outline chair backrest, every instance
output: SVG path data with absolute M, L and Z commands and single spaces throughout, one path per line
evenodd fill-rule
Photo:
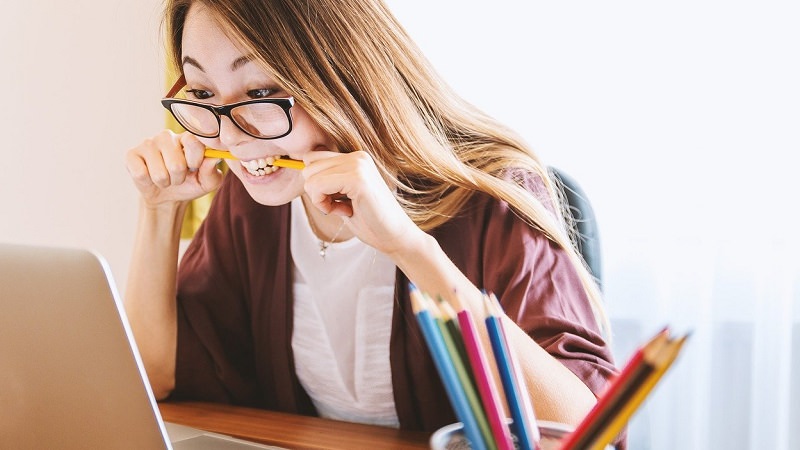
M 576 243 L 579 252 L 585 261 L 592 275 L 596 278 L 598 285 L 602 290 L 601 248 L 598 227 L 594 211 L 586 194 L 577 182 L 563 171 L 554 167 L 550 167 L 550 172 L 556 183 L 562 190 L 570 214 L 576 227 L 577 235 Z

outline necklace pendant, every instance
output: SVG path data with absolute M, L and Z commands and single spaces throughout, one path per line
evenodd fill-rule
M 326 252 L 328 245 L 326 242 L 322 241 L 320 242 L 320 246 L 319 255 L 325 260 Z

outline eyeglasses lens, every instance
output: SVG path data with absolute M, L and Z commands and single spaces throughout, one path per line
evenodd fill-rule
M 218 134 L 219 130 L 218 128 L 219 124 L 216 116 L 213 112 L 203 108 L 187 104 L 175 103 L 171 105 L 171 110 L 178 121 L 185 129 L 195 134 L 202 136 L 214 136 Z
M 270 103 L 253 103 L 237 107 L 231 110 L 230 114 L 234 121 L 244 130 L 253 136 L 267 138 L 283 135 L 288 131 L 290 126 L 286 111 L 278 105 Z

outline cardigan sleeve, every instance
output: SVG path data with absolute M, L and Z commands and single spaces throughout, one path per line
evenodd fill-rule
M 525 223 L 515 215 L 505 203 L 495 202 L 489 210 L 484 245 L 484 253 L 486 273 L 486 288 L 496 293 L 506 313 L 544 349 L 559 360 L 582 380 L 597 397 L 616 371 L 610 349 L 603 337 L 593 312 L 589 299 L 576 270 L 565 250 Z
M 589 300 L 576 271 L 565 251 L 539 233 L 514 224 L 506 224 L 502 234 L 492 226 L 488 229 L 485 254 L 487 262 L 486 287 L 498 296 L 506 314 L 534 339 L 542 347 L 572 371 L 598 396 L 616 371 L 610 350 L 597 325 Z M 495 239 L 512 240 L 506 245 L 500 245 Z
M 493 293 L 497 296 L 506 314 L 541 346 L 579 377 L 597 397 L 616 372 L 610 348 L 605 340 L 595 319 L 590 302 L 575 268 L 565 251 L 519 217 L 507 204 L 484 194 L 475 194 L 461 215 L 434 232 L 445 251 L 453 261 L 477 287 Z M 547 193 L 539 181 L 530 175 L 520 183 L 540 198 Z
M 565 251 L 519 217 L 507 204 L 482 193 L 475 193 L 460 214 L 432 232 L 450 258 L 477 287 L 493 293 L 497 296 L 506 314 L 546 351 L 572 371 L 596 396 L 600 395 L 617 372 L 609 345 L 603 337 L 576 269 Z M 547 192 L 532 178 L 521 180 L 539 198 Z M 626 449 L 627 432 L 623 432 L 615 441 L 617 449 Z

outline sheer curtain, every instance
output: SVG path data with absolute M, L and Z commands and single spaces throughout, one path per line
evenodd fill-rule
M 635 241 L 608 251 L 606 291 L 615 334 L 614 351 L 622 362 L 638 344 L 667 323 L 679 332 L 691 330 L 692 334 L 685 351 L 630 424 L 629 438 L 631 449 L 800 449 L 800 430 L 795 426 L 800 420 L 800 320 L 800 267 L 797 263 L 797 249 L 785 242 L 697 241 L 679 243 Z
M 603 251 L 605 298 L 614 331 L 614 352 L 623 364 L 635 347 L 667 324 L 676 332 L 693 331 L 685 350 L 629 425 L 630 449 L 800 449 L 800 238 L 800 165 L 800 3 L 776 0 L 728 2 L 711 0 L 571 2 L 483 0 L 386 0 L 390 7 L 443 76 L 460 94 L 521 133 L 548 164 L 555 165 L 577 179 L 589 196 L 598 218 Z

